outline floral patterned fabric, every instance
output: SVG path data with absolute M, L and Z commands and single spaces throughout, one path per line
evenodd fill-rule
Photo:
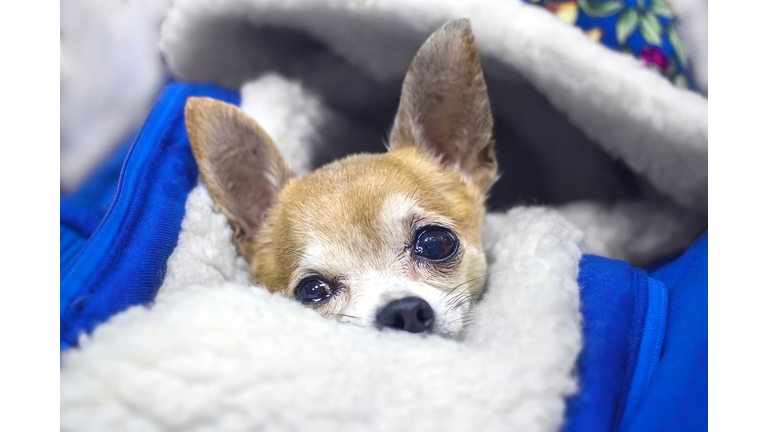
M 670 5 L 671 0 L 569 0 L 565 1 L 545 0 L 522 0 L 528 3 L 544 7 L 553 13 L 564 22 L 580 27 L 590 39 L 612 49 L 629 54 L 641 59 L 647 67 L 667 77 L 671 82 L 680 87 L 693 90 L 694 86 L 690 68 L 675 26 L 675 18 Z

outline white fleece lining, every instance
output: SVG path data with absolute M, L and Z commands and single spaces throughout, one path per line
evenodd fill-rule
M 179 244 L 169 260 L 166 280 L 152 308 L 134 307 L 98 327 L 90 337 L 81 337 L 80 347 L 63 355 L 61 378 L 61 425 L 63 431 L 239 431 L 250 430 L 381 431 L 404 430 L 447 431 L 485 430 L 556 431 L 562 423 L 565 397 L 578 388 L 572 372 L 581 344 L 577 275 L 582 233 L 555 212 L 540 208 L 517 208 L 504 215 L 503 231 L 485 231 L 484 236 L 498 240 L 488 244 L 491 276 L 484 299 L 476 307 L 476 321 L 465 340 L 456 341 L 392 331 L 383 331 L 330 321 L 291 300 L 242 283 L 248 276 L 230 240 L 232 231 L 202 185 L 189 195 Z
M 707 213 L 708 100 L 693 92 L 679 89 L 657 74 L 644 68 L 639 60 L 591 42 L 579 29 L 565 24 L 543 9 L 513 0 L 487 0 L 470 2 L 442 0 L 409 1 L 329 0 L 321 2 L 306 0 L 223 1 L 179 0 L 171 9 L 162 28 L 161 48 L 173 73 L 180 78 L 203 81 L 210 80 L 232 86 L 240 86 L 260 68 L 258 55 L 254 54 L 253 30 L 268 26 L 301 30 L 324 42 L 331 50 L 380 82 L 401 81 L 414 53 L 432 31 L 452 18 L 470 17 L 481 54 L 490 60 L 485 73 L 504 79 L 525 79 L 544 95 L 578 127 L 611 154 L 624 160 L 631 168 L 647 177 L 655 187 L 681 204 L 701 214 Z M 212 38 L 220 39 L 227 49 L 205 42 Z M 228 68 L 218 67 L 225 60 Z M 227 33 L 221 30 L 228 21 Z M 311 73 L 320 73 L 321 67 Z

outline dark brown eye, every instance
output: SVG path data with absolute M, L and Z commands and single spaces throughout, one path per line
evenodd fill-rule
M 298 285 L 294 292 L 295 298 L 304 304 L 311 305 L 321 305 L 333 296 L 333 291 L 329 283 L 317 278 L 311 278 L 303 281 Z
M 459 240 L 450 230 L 440 227 L 426 227 L 420 231 L 413 246 L 413 252 L 417 255 L 433 261 L 439 261 L 444 260 L 453 256 L 458 248 Z

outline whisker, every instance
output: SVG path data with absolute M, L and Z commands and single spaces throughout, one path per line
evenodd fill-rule
M 470 303 L 472 303 L 473 302 L 471 298 L 472 297 L 467 296 L 466 298 L 461 301 L 456 303 L 452 308 L 452 310 L 456 310 L 458 309 L 465 304 L 469 302 Z
M 469 291 L 475 288 L 476 284 L 471 284 L 456 294 L 446 302 L 446 305 L 450 306 L 461 299 L 465 297 L 471 297 L 471 295 L 469 295 Z M 480 282 L 475 282 L 478 283 L 482 283 Z
M 446 306 L 451 306 L 455 304 L 463 299 L 470 296 L 466 295 L 466 291 L 470 288 L 466 288 L 468 289 L 463 291 L 465 292 L 460 293 L 453 297 L 448 301 L 446 302 Z
M 463 318 L 453 321 L 456 322 L 460 322 L 463 328 L 464 327 L 468 326 L 474 323 L 474 319 L 472 318 Z
M 450 321 L 451 324 L 455 323 L 460 322 L 462 327 L 466 327 L 474 323 L 476 317 L 472 316 L 463 316 L 465 317 L 460 317 Z
M 454 287 L 448 292 L 443 294 L 441 297 L 447 297 L 451 295 L 455 290 L 463 285 L 491 275 L 497 273 L 502 273 L 497 271 L 495 272 L 491 272 L 468 280 L 459 284 Z
M 345 317 L 355 319 L 361 319 L 358 317 L 354 316 L 345 314 L 337 313 L 332 313 L 334 314 L 329 314 L 333 316 Z
M 457 304 L 463 304 L 469 297 L 469 296 L 465 294 L 460 294 L 462 295 L 458 295 L 451 299 L 450 303 L 445 304 L 452 309 L 455 310 Z

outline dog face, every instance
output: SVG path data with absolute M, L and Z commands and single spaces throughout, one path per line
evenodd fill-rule
M 190 97 L 185 113 L 191 144 L 205 184 L 234 229 L 234 239 L 240 253 L 250 261 L 252 278 L 273 292 L 279 292 L 310 307 L 329 318 L 365 325 L 434 333 L 450 337 L 460 335 L 468 319 L 471 303 L 482 291 L 487 266 L 480 239 L 486 193 L 496 178 L 497 166 L 491 137 L 492 117 L 469 20 L 455 20 L 440 28 L 421 48 L 407 74 L 387 153 L 354 155 L 322 167 L 303 178 L 297 178 L 266 133 L 238 108 L 212 99 Z

